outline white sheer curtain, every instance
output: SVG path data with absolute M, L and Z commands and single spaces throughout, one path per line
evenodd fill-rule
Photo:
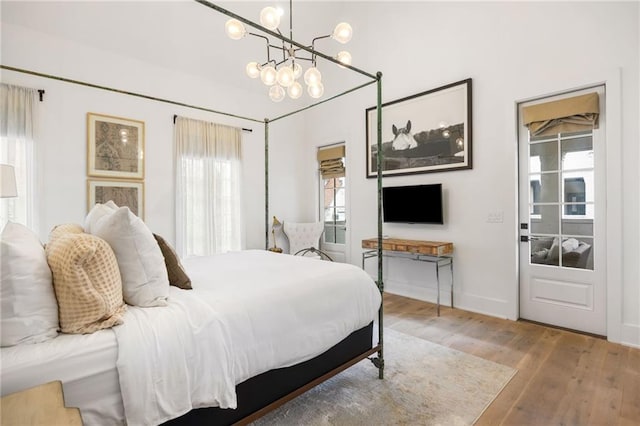
M 241 191 L 241 129 L 177 116 L 174 135 L 176 152 L 176 248 L 181 257 L 208 255 L 233 250 L 241 250 L 242 232 Z
M 13 165 L 16 173 L 16 182 L 18 197 L 2 199 L 0 203 L 0 215 L 3 224 L 8 220 L 24 224 L 32 230 L 38 233 L 37 200 L 35 192 L 37 174 L 34 141 L 34 129 L 36 125 L 36 107 L 38 90 L 1 83 L 0 88 L 0 163 Z

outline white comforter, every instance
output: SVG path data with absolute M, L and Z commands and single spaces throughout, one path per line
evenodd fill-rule
M 129 308 L 123 325 L 115 328 L 119 349 L 117 365 L 128 426 L 156 424 L 178 416 L 196 407 L 208 406 L 235 407 L 235 384 L 268 370 L 295 364 L 319 355 L 356 330 L 375 320 L 382 298 L 373 280 L 361 269 L 349 264 L 334 263 L 258 250 L 249 250 L 208 257 L 186 259 L 183 263 L 191 279 L 194 290 L 171 289 L 168 307 L 152 308 Z

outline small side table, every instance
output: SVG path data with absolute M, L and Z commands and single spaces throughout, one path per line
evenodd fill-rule
M 454 295 L 453 286 L 453 243 L 449 242 L 414 240 L 390 238 L 385 238 L 382 242 L 382 253 L 383 257 L 394 257 L 435 264 L 435 268 L 437 288 L 437 316 L 440 316 L 440 275 L 439 271 L 441 266 L 449 266 L 451 274 L 450 296 L 451 308 L 454 308 L 453 299 Z M 366 259 L 378 256 L 378 238 L 371 238 L 362 240 L 362 248 L 366 249 L 362 254 L 362 268 L 364 269 Z
M 1 408 L 0 419 L 1 426 L 45 426 L 58 425 L 73 426 L 83 426 L 79 408 L 65 408 L 62 385 L 61 381 L 55 381 L 4 396 L 0 401 Z

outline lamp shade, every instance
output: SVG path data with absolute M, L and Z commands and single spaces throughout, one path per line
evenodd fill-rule
M 277 72 L 276 78 L 278 83 L 279 84 L 284 87 L 288 87 L 292 85 L 295 80 L 294 77 L 294 72 L 293 68 L 289 66 L 281 67 Z
M 318 82 L 317 84 L 313 85 L 309 85 L 307 89 L 309 96 L 315 99 L 319 98 L 323 95 L 324 91 L 324 87 L 322 83 Z
M 351 65 L 352 61 L 352 57 L 350 53 L 346 51 L 341 51 L 336 55 L 336 59 L 343 64 L 347 65 Z M 341 68 L 345 68 L 343 66 L 339 65 Z
M 254 61 L 248 63 L 245 69 L 247 74 L 250 78 L 254 78 L 254 79 L 260 76 L 260 67 L 258 63 Z
M 3 198 L 13 197 L 17 197 L 17 191 L 15 175 L 15 171 L 13 166 L 5 164 L 0 164 L 0 197 Z
M 276 8 L 272 7 L 266 7 L 261 10 L 260 16 L 260 21 L 261 25 L 272 31 L 278 27 L 280 23 L 280 14 Z
M 269 66 L 262 67 L 261 71 L 260 72 L 260 76 L 263 83 L 268 86 L 271 86 L 275 84 L 277 80 L 277 72 L 275 68 L 273 66 L 269 65 Z
M 274 85 L 270 87 L 269 92 L 269 96 L 271 100 L 275 102 L 279 102 L 283 100 L 285 97 L 285 89 L 278 85 Z
M 234 40 L 238 40 L 244 37 L 246 33 L 246 30 L 243 24 L 239 20 L 233 19 L 229 19 L 225 24 L 225 31 L 228 37 Z
M 292 85 L 287 88 L 287 92 L 290 98 L 293 99 L 297 99 L 302 95 L 303 91 L 301 84 L 296 81 Z
M 319 70 L 315 67 L 310 67 L 304 74 L 304 80 L 307 85 L 315 85 L 321 82 L 322 76 Z
M 353 33 L 352 27 L 346 22 L 340 22 L 335 28 L 332 35 L 333 39 L 343 44 L 347 43 L 351 40 Z

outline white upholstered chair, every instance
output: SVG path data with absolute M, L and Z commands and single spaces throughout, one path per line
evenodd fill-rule
M 296 255 L 319 258 L 324 258 L 328 260 L 333 260 L 327 254 L 319 250 L 320 238 L 324 231 L 324 224 L 320 222 L 304 223 L 288 222 L 284 221 L 283 230 L 289 241 L 289 254 Z

